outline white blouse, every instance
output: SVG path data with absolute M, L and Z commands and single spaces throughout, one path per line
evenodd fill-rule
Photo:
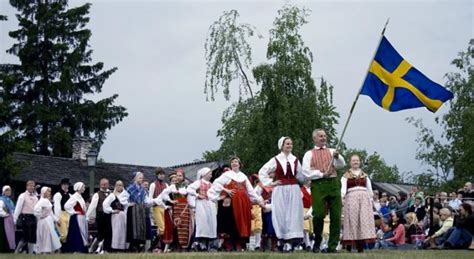
M 116 196 L 114 192 L 110 193 L 105 199 L 102 205 L 104 213 L 111 214 L 113 211 L 111 204 L 116 200 L 114 199 L 118 198 L 119 202 L 124 206 L 124 210 L 125 212 L 128 206 L 129 193 L 125 190 L 124 190 L 117 196 Z
M 249 197 L 252 202 L 261 202 L 264 200 L 256 194 L 250 182 L 245 174 L 241 172 L 227 171 L 221 175 L 221 176 L 214 180 L 213 184 L 208 191 L 208 197 L 210 201 L 215 201 L 219 200 L 221 191 L 225 188 L 223 187 L 228 184 L 233 180 L 240 183 L 245 182 L 246 191 Z
M 364 190 L 368 192 L 371 202 L 373 199 L 373 192 L 371 184 L 371 182 L 368 176 L 366 178 L 366 187 L 358 186 L 352 187 L 348 189 L 347 188 L 347 178 L 343 176 L 341 179 L 341 196 L 344 200 L 344 198 L 346 194 L 349 190 Z M 349 169 L 354 175 L 358 176 L 360 175 L 362 171 L 360 169 L 356 170 Z
M 276 156 L 272 158 L 260 169 L 258 174 L 260 180 L 265 186 L 269 185 L 272 181 L 272 180 L 269 176 L 269 174 L 276 171 L 277 165 L 275 158 L 278 160 L 283 169 L 284 174 L 286 175 L 287 173 L 287 161 L 288 163 L 289 161 L 292 172 L 293 175 L 295 171 L 295 161 L 297 161 L 297 159 L 291 152 L 288 156 L 284 153 L 282 152 Z M 298 160 L 297 165 L 297 175 L 302 173 L 302 167 L 300 162 Z

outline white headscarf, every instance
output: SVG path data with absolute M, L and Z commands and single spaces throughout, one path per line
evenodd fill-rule
M 211 168 L 205 167 L 203 168 L 199 170 L 198 169 L 197 176 L 197 180 L 201 180 L 200 179 L 211 171 L 213 170 L 209 169 Z
M 49 187 L 45 186 L 44 185 L 41 189 L 40 193 L 40 197 L 42 198 L 46 198 L 44 196 L 47 191 L 48 191 Z
M 289 138 L 290 137 L 282 136 L 278 141 L 278 149 L 281 150 L 282 150 L 283 146 L 285 140 Z
M 76 182 L 73 187 L 73 190 L 77 192 L 78 191 L 84 186 L 86 185 L 82 182 Z
M 5 185 L 4 187 L 3 185 L 2 191 L 2 195 L 5 195 L 3 194 L 7 191 L 6 190 L 10 189 L 11 191 L 11 187 L 9 185 Z

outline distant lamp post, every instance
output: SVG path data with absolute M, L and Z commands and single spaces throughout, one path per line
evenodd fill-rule
M 95 149 L 91 149 L 86 155 L 87 160 L 87 164 L 91 169 L 89 176 L 89 190 L 90 196 L 91 198 L 94 193 L 95 173 L 96 162 L 97 164 L 98 151 Z

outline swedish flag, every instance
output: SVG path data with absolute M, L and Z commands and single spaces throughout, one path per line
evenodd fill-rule
M 385 37 L 383 37 L 377 51 L 375 57 L 370 66 L 369 72 L 361 90 L 360 94 L 367 95 L 379 106 L 389 111 L 396 111 L 413 108 L 424 107 L 435 113 L 443 103 L 453 97 L 453 93 L 436 83 L 432 81 L 411 65 L 399 54 Z

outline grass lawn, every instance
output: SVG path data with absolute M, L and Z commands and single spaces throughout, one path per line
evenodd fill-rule
M 46 255 L 34 256 L 35 259 L 48 258 L 63 258 L 78 259 L 87 258 L 116 259 L 129 259 L 138 258 L 142 259 L 147 258 L 196 258 L 209 259 L 210 257 L 219 258 L 237 258 L 241 259 L 250 258 L 256 258 L 260 259 L 269 258 L 292 258 L 296 259 L 305 258 L 368 258 L 380 259 L 401 258 L 426 259 L 440 259 L 451 258 L 455 259 L 468 258 L 474 258 L 474 251 L 469 251 L 465 250 L 459 251 L 448 250 L 430 251 L 382 251 L 367 252 L 362 254 L 342 252 L 335 254 L 316 254 L 304 252 L 297 252 L 289 254 L 275 253 L 248 252 L 236 253 L 225 253 L 221 252 L 217 253 L 181 253 L 159 254 L 146 253 L 136 254 L 109 254 L 103 255 L 81 254 L 66 254 Z M 31 258 L 33 257 L 25 254 L 0 254 L 0 258 L 10 259 Z

